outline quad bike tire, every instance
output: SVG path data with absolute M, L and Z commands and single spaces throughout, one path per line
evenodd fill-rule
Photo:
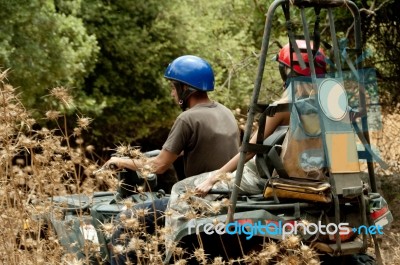
M 321 258 L 322 264 L 327 265 L 376 265 L 378 264 L 374 258 L 367 254 L 361 253 L 359 254 L 348 255 L 346 256 L 334 257 L 327 255 L 322 256 Z
M 348 257 L 347 262 L 348 260 L 348 264 L 361 265 L 377 265 L 377 264 L 374 258 L 366 254 L 356 254 Z

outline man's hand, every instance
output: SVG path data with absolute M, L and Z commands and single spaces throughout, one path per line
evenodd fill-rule
M 124 158 L 116 157 L 111 157 L 103 166 L 104 168 L 111 169 L 119 169 L 123 168 L 122 164 L 123 160 L 122 159 Z

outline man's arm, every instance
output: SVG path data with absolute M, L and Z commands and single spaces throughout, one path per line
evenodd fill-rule
M 162 149 L 160 153 L 155 157 L 150 160 L 150 164 L 156 174 L 161 174 L 168 170 L 172 164 L 178 157 L 178 155 L 169 151 Z
M 136 171 L 144 168 L 145 167 L 149 167 L 153 173 L 160 174 L 164 173 L 171 165 L 177 159 L 178 155 L 168 151 L 163 148 L 158 155 L 154 158 L 150 158 L 146 161 L 138 159 L 130 159 L 118 157 L 112 157 L 106 162 L 104 166 L 108 167 L 113 164 L 119 168 L 125 168 Z

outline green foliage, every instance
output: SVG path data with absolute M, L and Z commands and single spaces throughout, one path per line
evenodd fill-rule
M 398 11 L 400 7 L 400 2 L 393 0 L 378 0 L 376 1 L 361 1 L 361 5 L 362 11 L 361 15 L 363 23 L 363 34 L 368 46 L 373 52 L 371 57 L 369 63 L 377 68 L 379 81 L 379 87 L 382 92 L 384 102 L 390 106 L 400 101 L 400 94 L 399 90 L 400 82 L 399 76 L 400 68 L 400 33 L 399 29 L 400 15 Z
M 100 1 L 83 1 L 79 15 L 83 20 L 88 31 L 96 36 L 100 48 L 100 52 L 95 69 L 86 80 L 84 90 L 85 94 L 95 102 L 93 112 L 95 119 L 93 125 L 95 139 L 101 139 L 104 144 L 111 145 L 119 141 L 130 141 L 148 137 L 160 128 L 168 129 L 177 113 L 170 98 L 167 84 L 163 79 L 164 70 L 170 61 L 184 51 L 183 41 L 174 28 L 179 22 L 177 17 L 170 16 L 164 11 L 167 3 L 156 1 Z M 154 134 L 154 138 L 160 137 Z M 68 8 L 65 12 L 70 12 Z
M 3 2 L 0 12 L 3 22 L 0 26 L 0 67 L 5 68 L 11 68 L 12 72 L 9 78 L 12 83 L 23 91 L 23 98 L 27 107 L 40 109 L 43 102 L 42 96 L 48 93 L 47 89 L 60 84 L 71 87 L 78 87 L 83 84 L 84 79 L 93 68 L 98 50 L 95 37 L 88 34 L 81 20 L 72 16 L 56 13 L 53 1 L 37 0 L 28 1 L 22 0 Z
M 232 108 L 241 107 L 247 107 L 249 103 L 257 68 L 260 45 L 259 39 L 264 25 L 264 20 L 259 19 L 265 14 L 261 14 L 266 4 L 249 1 L 231 0 L 207 1 L 208 0 L 193 1 L 190 0 L 186 1 L 177 1 L 170 12 L 180 15 L 183 23 L 177 28 L 184 38 L 188 40 L 186 44 L 188 52 L 206 58 L 213 66 L 216 77 L 216 91 L 212 96 L 217 100 Z M 273 84 L 275 80 L 272 78 L 265 83 L 270 87 L 272 83 L 272 89 L 276 89 L 277 86 Z M 257 34 L 254 33 L 254 28 L 257 28 Z
M 9 81 L 21 89 L 25 106 L 30 109 L 34 108 L 43 113 L 49 105 L 54 109 L 60 107 L 48 97 L 42 97 L 54 86 L 70 87 L 76 96 L 75 107 L 67 113 L 75 118 L 77 109 L 94 120 L 92 124 L 92 134 L 88 141 L 100 147 L 111 146 L 124 142 L 150 147 L 160 147 L 179 110 L 170 99 L 168 85 L 162 75 L 169 62 L 180 55 L 193 54 L 207 59 L 213 67 L 216 77 L 216 91 L 210 94 L 212 98 L 232 108 L 246 109 L 249 104 L 257 71 L 265 17 L 272 0 L 245 1 L 241 0 L 171 0 L 167 1 L 151 0 L 120 0 L 116 1 L 94 0 L 15 0 L 1 2 L 0 14 L 4 22 L 0 26 L 0 68 L 12 68 Z M 374 1 L 356 0 L 356 4 L 361 8 L 363 43 L 373 54 L 367 64 L 378 67 L 379 88 L 387 92 L 389 102 L 398 101 L 398 77 L 400 56 L 398 24 L 400 19 L 398 13 L 399 1 L 389 0 L 378 0 Z M 285 20 L 280 7 L 274 17 L 261 93 L 261 101 L 269 102 L 277 98 L 282 84 L 275 62 L 270 60 L 287 41 Z M 340 37 L 352 37 L 351 14 L 344 12 L 334 12 Z M 328 21 L 326 12 L 321 12 L 321 32 L 323 40 L 330 42 L 330 32 L 325 30 Z M 298 11 L 292 17 L 296 34 L 301 34 Z M 316 19 L 311 8 L 306 14 L 311 27 Z
M 167 31 L 159 31 L 156 25 L 159 13 L 162 9 L 162 4 L 158 4 L 158 1 L 120 1 L 116 2 L 84 1 L 82 8 L 82 17 L 88 30 L 96 35 L 101 51 L 95 71 L 87 80 L 86 91 L 90 94 L 100 93 L 106 95 L 114 95 L 123 94 L 138 98 L 152 98 L 162 91 L 161 87 L 162 71 L 170 60 L 172 56 L 160 56 L 165 54 L 165 50 L 173 50 L 174 48 L 165 43 L 172 31 L 170 27 Z M 181 49 L 178 45 L 175 49 Z
M 176 0 L 167 2 L 151 1 L 118 1 L 118 3 L 97 1 L 83 1 L 80 16 L 91 34 L 96 35 L 101 51 L 95 70 L 86 80 L 85 93 L 90 97 L 95 99 L 96 117 L 92 125 L 94 129 L 93 133 L 97 138 L 108 139 L 107 145 L 119 141 L 137 141 L 141 144 L 144 137 L 153 142 L 152 138 L 159 140 L 158 131 L 169 128 L 177 114 L 177 108 L 172 107 L 172 101 L 168 101 L 169 95 L 162 77 L 166 66 L 173 59 L 184 54 L 194 54 L 205 58 L 212 64 L 216 77 L 216 91 L 210 96 L 232 108 L 241 107 L 246 109 L 251 95 L 260 45 L 255 43 L 252 32 L 255 23 L 247 15 L 259 16 L 259 12 L 252 2 L 223 0 L 217 1 L 180 1 Z M 265 83 L 271 85 L 275 79 L 273 78 Z M 69 8 L 64 12 L 73 12 Z

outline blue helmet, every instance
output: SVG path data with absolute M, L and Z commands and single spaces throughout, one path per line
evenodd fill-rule
M 165 72 L 164 77 L 170 80 L 173 80 L 181 82 L 194 88 L 194 89 L 206 92 L 214 90 L 214 74 L 211 65 L 205 60 L 199 57 L 191 55 L 185 55 L 175 59 L 172 63 L 170 63 Z

